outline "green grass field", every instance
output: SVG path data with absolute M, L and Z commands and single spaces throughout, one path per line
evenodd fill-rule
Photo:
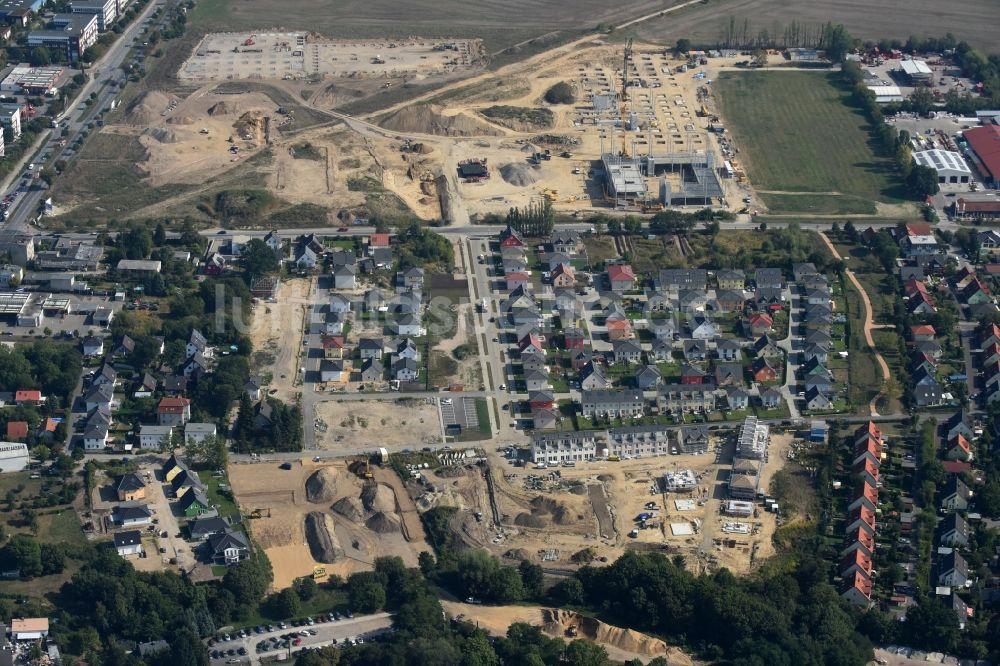
M 875 212 L 872 201 L 903 202 L 902 185 L 896 176 L 892 162 L 874 155 L 866 118 L 845 103 L 847 94 L 834 85 L 828 72 L 724 72 L 715 83 L 723 117 L 739 146 L 750 180 L 757 189 L 765 191 L 765 202 L 777 212 L 788 213 L 858 214 Z M 807 196 L 781 194 L 785 192 L 813 194 Z

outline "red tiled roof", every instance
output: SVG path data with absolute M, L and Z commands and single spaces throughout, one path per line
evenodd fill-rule
M 851 575 L 845 578 L 846 589 L 852 588 L 856 589 L 867 598 L 870 599 L 872 587 L 872 582 L 861 573 L 856 571 Z
M 530 274 L 526 272 L 509 272 L 505 274 L 505 279 L 509 281 L 512 280 L 530 280 Z
M 995 275 L 1000 274 L 1000 264 L 992 263 L 985 265 L 985 269 L 988 274 Z M 997 203 L 998 210 L 1000 210 L 1000 202 Z
M 855 432 L 855 441 L 867 435 L 875 438 L 881 441 L 882 436 L 880 430 L 875 422 L 870 421 L 866 424 L 858 427 Z
M 28 433 L 28 423 L 25 421 L 8 421 L 6 428 L 6 438 L 9 440 L 16 440 L 26 438 Z
M 157 409 L 158 413 L 181 413 L 190 404 L 190 400 L 186 398 L 172 397 L 163 397 L 160 402 Z
M 970 463 L 961 461 L 942 461 L 942 466 L 945 470 L 947 472 L 951 474 L 957 474 L 970 471 L 971 467 Z
M 634 281 L 636 278 L 633 270 L 631 266 L 627 264 L 613 264 L 607 268 L 608 277 L 610 281 Z
M 841 562 L 841 571 L 846 570 L 855 565 L 870 578 L 872 571 L 872 560 L 867 554 L 859 550 L 855 550 L 843 558 Z
M 924 223 L 911 223 L 904 226 L 908 236 L 917 236 L 932 235 L 932 230 L 930 224 Z
M 866 458 L 863 462 L 860 462 L 854 466 L 852 470 L 854 474 L 862 474 L 866 472 L 874 478 L 877 482 L 879 478 L 879 471 L 878 466 L 871 460 Z
M 878 490 L 866 481 L 858 485 L 854 494 L 854 499 L 859 499 L 864 497 L 870 501 L 873 505 L 877 505 L 878 501 Z
M 15 396 L 15 402 L 33 401 L 37 402 L 41 401 L 41 394 L 39 390 L 17 390 Z
M 933 326 L 929 325 L 916 325 L 911 327 L 911 333 L 914 335 L 936 335 L 936 331 Z
M 948 441 L 948 450 L 955 448 L 956 446 L 966 453 L 970 453 L 970 445 L 967 439 L 962 434 L 958 434 Z
M 994 180 L 1000 180 L 1000 126 L 988 125 L 970 129 L 964 132 L 964 137 Z
M 614 320 L 610 320 L 606 322 L 606 326 L 609 330 L 616 329 L 627 330 L 632 328 L 631 322 L 627 319 Z
M 960 197 L 957 201 L 959 210 L 967 213 L 982 212 L 1000 212 L 1000 199 L 992 201 L 986 201 L 982 200 L 976 201 L 970 201 Z M 987 271 L 990 272 L 990 267 L 988 264 Z
M 769 315 L 762 313 L 758 313 L 753 315 L 749 318 L 749 322 L 751 326 L 757 326 L 759 323 L 768 327 L 773 326 L 773 319 Z
M 322 340 L 322 345 L 324 349 L 334 348 L 335 349 L 339 348 L 343 348 L 345 343 L 343 336 L 325 336 Z
M 847 546 L 849 547 L 855 543 L 861 543 L 869 552 L 873 552 L 875 548 L 874 536 L 862 527 L 858 527 L 855 532 L 848 533 L 846 540 Z
M 390 238 L 388 233 L 376 233 L 369 236 L 369 244 L 373 247 L 388 247 L 390 243 Z

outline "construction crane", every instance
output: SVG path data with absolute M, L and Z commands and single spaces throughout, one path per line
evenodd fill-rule
M 622 145 L 621 156 L 627 156 L 627 145 L 628 141 L 626 132 L 627 122 L 626 114 L 627 110 L 628 89 L 629 83 L 629 67 L 633 54 L 633 39 L 629 38 L 624 48 L 623 55 L 622 87 L 621 91 L 619 108 L 622 127 Z

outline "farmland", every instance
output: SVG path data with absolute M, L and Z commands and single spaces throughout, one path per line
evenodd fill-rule
M 315 31 L 331 37 L 369 38 L 442 37 L 483 38 L 489 53 L 497 52 L 525 41 L 545 35 L 549 41 L 580 34 L 603 22 L 619 23 L 630 17 L 663 8 L 664 3 L 654 0 L 628 0 L 614 5 L 594 0 L 577 0 L 569 11 L 564 3 L 553 0 L 504 0 L 470 3 L 457 0 L 416 0 L 403 4 L 384 0 L 341 0 L 334 9 L 319 0 L 299 0 L 278 5 L 268 0 L 206 0 L 197 5 L 195 20 L 209 30 L 222 29 L 232 30 L 259 29 L 280 25 L 285 29 Z
M 891 163 L 876 156 L 869 145 L 870 139 L 863 116 L 845 105 L 845 94 L 829 80 L 830 74 L 805 72 L 755 73 L 727 73 L 720 75 L 716 85 L 716 93 L 724 118 L 732 130 L 736 144 L 741 148 L 751 182 L 757 189 L 769 195 L 767 202 L 777 212 L 820 212 L 829 214 L 871 212 L 869 206 L 859 206 L 867 201 L 896 202 L 898 186 Z M 796 193 L 812 193 L 828 195 L 823 197 L 802 197 Z
M 978 47 L 989 50 L 994 44 L 1000 25 L 1000 15 L 993 0 L 965 0 L 961 2 L 944 4 L 930 0 L 912 0 L 899 7 L 899 11 L 885 11 L 884 7 L 861 0 L 802 0 L 792 3 L 785 0 L 725 0 L 710 3 L 638 25 L 635 32 L 642 39 L 672 44 L 679 38 L 690 38 L 697 44 L 716 45 L 732 17 L 741 26 L 745 19 L 749 24 L 748 32 L 755 36 L 762 30 L 781 35 L 781 26 L 796 23 L 800 25 L 817 25 L 830 21 L 843 24 L 854 37 L 871 40 L 890 39 L 906 40 L 911 35 L 919 37 L 939 37 L 949 32 Z

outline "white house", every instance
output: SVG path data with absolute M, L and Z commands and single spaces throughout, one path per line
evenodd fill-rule
M 184 429 L 185 441 L 189 443 L 198 443 L 203 442 L 207 437 L 216 437 L 217 429 L 215 423 L 206 423 L 190 422 L 185 425 Z
M 119 532 L 114 535 L 114 543 L 117 551 L 120 556 L 125 557 L 132 555 L 137 555 L 143 552 L 140 532 L 136 530 Z
M 173 426 L 149 425 L 145 424 L 140 426 L 139 437 L 140 449 L 153 450 L 163 448 L 168 446 L 171 441 Z

